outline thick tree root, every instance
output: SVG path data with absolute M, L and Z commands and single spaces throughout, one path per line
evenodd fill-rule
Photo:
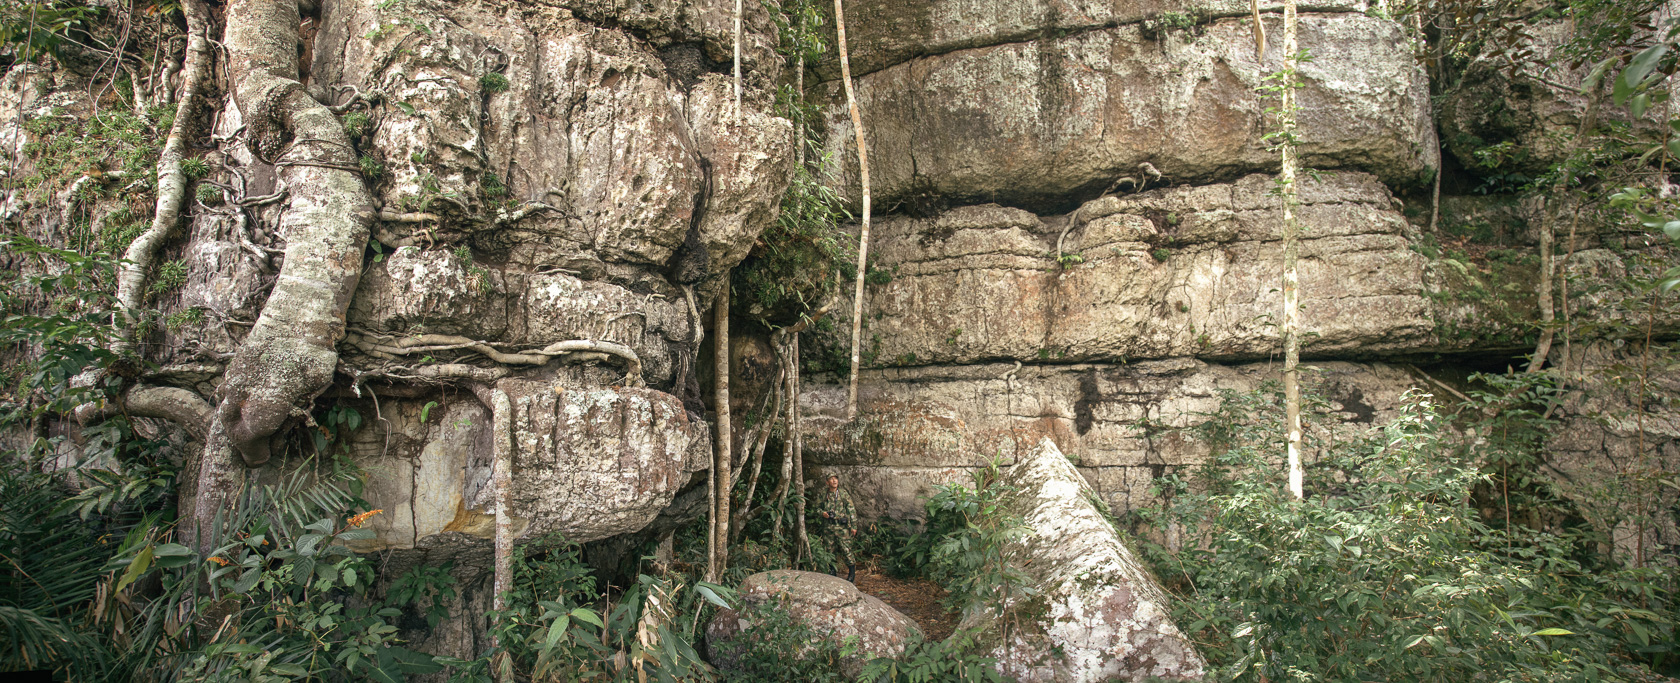
M 133 417 L 150 417 L 170 420 L 178 424 L 197 440 L 205 439 L 212 410 L 211 405 L 196 393 L 183 388 L 137 385 L 124 394 L 120 403 L 89 403 L 78 407 L 73 416 L 79 424 L 86 424 L 123 414 Z
M 326 107 L 311 97 L 296 79 L 299 16 L 296 3 L 267 0 L 233 0 L 226 35 L 235 100 L 243 116 L 252 151 L 261 159 L 272 159 L 289 194 L 277 231 L 286 243 L 284 265 L 262 313 L 231 362 L 222 385 L 218 419 L 224 423 L 229 441 L 250 467 L 262 464 L 269 458 L 268 438 L 304 403 L 330 384 L 337 362 L 336 344 L 344 337 L 346 312 L 359 277 L 370 226 L 376 215 L 369 192 L 355 171 L 357 158 L 342 125 Z
M 157 167 L 157 195 L 153 219 L 149 228 L 129 245 L 118 273 L 117 305 L 130 323 L 119 327 L 118 351 L 126 351 L 132 347 L 133 322 L 142 303 L 146 278 L 158 251 L 179 222 L 188 182 L 181 165 L 187 151 L 187 140 L 193 128 L 211 61 L 208 32 L 211 24 L 209 10 L 202 0 L 184 0 L 182 6 L 187 22 L 187 42 L 185 64 L 186 77 L 172 127 L 161 151 Z
M 618 357 L 626 366 L 626 385 L 642 387 L 641 361 L 632 348 L 612 342 L 589 340 L 568 340 L 551 343 L 543 348 L 516 352 L 502 352 L 489 343 L 459 336 L 433 334 L 399 337 L 375 334 L 357 330 L 350 339 L 351 344 L 370 356 L 390 360 L 400 356 L 418 353 L 426 354 L 455 350 L 464 350 L 479 353 L 495 362 L 507 365 L 544 365 L 554 357 L 566 355 L 585 360 L 609 357 Z

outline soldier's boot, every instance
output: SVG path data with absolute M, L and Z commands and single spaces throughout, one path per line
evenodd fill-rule
M 846 579 L 849 582 L 855 582 L 856 574 L 856 566 L 852 564 L 848 564 L 847 567 L 848 571 Z

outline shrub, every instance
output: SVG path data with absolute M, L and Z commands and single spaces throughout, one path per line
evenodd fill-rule
M 1178 577 L 1176 619 L 1203 648 L 1221 678 L 1236 680 L 1430 680 L 1591 680 L 1616 674 L 1608 654 L 1622 647 L 1621 632 L 1667 630 L 1670 624 L 1652 612 L 1617 603 L 1578 563 L 1579 548 L 1556 536 L 1534 532 L 1518 547 L 1505 533 L 1486 527 L 1469 504 L 1473 487 L 1486 480 L 1477 460 L 1458 448 L 1428 394 L 1408 393 L 1399 418 L 1361 437 L 1320 443 L 1321 456 L 1308 473 L 1308 496 L 1299 502 L 1287 494 L 1277 443 L 1283 431 L 1281 404 L 1274 385 L 1253 394 L 1227 394 L 1223 407 L 1199 431 L 1218 456 L 1200 476 L 1200 493 L 1181 485 L 1168 508 L 1145 516 L 1187 530 L 1186 549 L 1175 554 L 1153 545 L 1148 553 L 1162 576 Z
M 510 83 L 506 76 L 500 73 L 494 72 L 488 72 L 481 76 L 479 80 L 479 84 L 482 90 L 488 94 L 495 95 L 506 91 L 510 88 Z
M 960 631 L 943 641 L 929 641 L 917 638 L 907 642 L 903 653 L 897 658 L 874 658 L 868 661 L 857 679 L 863 683 L 919 683 L 929 681 L 973 681 L 991 683 L 1002 683 L 1008 680 L 994 668 L 995 660 L 977 653 L 974 641 L 978 634 L 972 631 Z
M 849 647 L 843 648 L 792 615 L 780 602 L 773 600 L 758 604 L 741 606 L 738 615 L 751 626 L 728 640 L 708 644 L 709 656 L 719 667 L 720 679 L 732 683 L 780 683 L 784 681 L 807 681 L 811 683 L 839 682 L 847 680 L 841 669 L 841 660 L 851 653 Z

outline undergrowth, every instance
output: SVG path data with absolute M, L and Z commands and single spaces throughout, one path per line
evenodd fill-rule
M 1225 394 L 1221 408 L 1192 433 L 1217 456 L 1191 480 L 1163 480 L 1170 503 L 1140 514 L 1159 539 L 1180 533 L 1176 550 L 1159 543 L 1145 544 L 1145 554 L 1174 593 L 1176 622 L 1198 643 L 1220 680 L 1436 681 L 1619 680 L 1624 665 L 1637 658 L 1661 666 L 1671 647 L 1673 623 L 1665 614 L 1670 595 L 1652 572 L 1595 564 L 1580 538 L 1524 527 L 1494 528 L 1471 505 L 1477 488 L 1490 482 L 1489 468 L 1509 465 L 1510 451 L 1491 459 L 1475 440 L 1466 449 L 1432 397 L 1414 390 L 1406 395 L 1399 417 L 1361 436 L 1319 439 L 1319 458 L 1308 470 L 1306 499 L 1295 501 L 1285 488 L 1275 436 L 1282 433 L 1282 402 L 1275 385 L 1257 392 Z M 1308 399 L 1320 416 L 1329 409 L 1323 399 Z

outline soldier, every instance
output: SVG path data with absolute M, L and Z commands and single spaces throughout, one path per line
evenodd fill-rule
M 839 477 L 831 473 L 826 480 L 826 489 L 818 496 L 816 508 L 822 521 L 822 537 L 837 561 L 843 561 L 847 568 L 847 581 L 855 581 L 856 567 L 850 540 L 857 535 L 855 506 L 848 492 L 839 488 Z M 839 576 L 838 565 L 833 575 Z

